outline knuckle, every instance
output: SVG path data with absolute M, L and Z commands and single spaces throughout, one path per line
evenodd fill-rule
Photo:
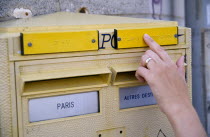
M 163 65 L 162 63 L 161 70 L 163 72 L 158 72 L 161 73 L 165 73 L 170 71 L 171 70 L 175 69 L 176 67 L 177 66 L 173 63 L 164 63 Z
M 146 57 L 145 53 L 144 55 L 142 55 L 141 59 L 147 58 Z
M 152 50 L 148 50 L 144 53 L 150 55 L 152 52 Z
M 144 62 L 144 57 L 142 57 L 140 63 L 143 64 Z
M 156 51 L 160 53 L 164 53 L 165 51 L 159 46 L 157 46 L 156 49 Z
M 150 36 L 149 40 L 152 44 L 153 43 L 155 42 Z
M 136 73 L 137 77 L 141 71 L 140 66 L 136 71 L 135 75 Z
M 151 50 L 147 50 L 146 53 L 149 57 L 154 56 L 154 52 Z
M 167 68 L 166 64 L 162 63 L 163 64 L 159 64 L 155 69 L 156 74 L 160 75 L 166 72 Z
M 136 70 L 135 77 L 138 78 L 138 72 Z
M 144 65 L 146 58 L 147 60 L 147 55 L 143 55 L 141 58 L 141 65 L 143 63 Z

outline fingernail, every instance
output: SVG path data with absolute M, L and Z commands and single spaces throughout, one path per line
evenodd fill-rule
M 144 38 L 150 41 L 151 42 L 155 41 L 147 34 L 144 34 Z
M 151 38 L 148 34 L 144 34 L 144 37 L 148 39 L 152 39 Z
M 183 65 L 184 67 L 186 63 L 185 62 L 185 56 L 182 56 L 181 59 L 182 63 L 183 61 Z
M 182 60 L 184 63 L 184 58 L 186 57 L 182 56 Z

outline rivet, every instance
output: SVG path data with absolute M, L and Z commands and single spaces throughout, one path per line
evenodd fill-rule
M 119 37 L 116 39 L 119 41 L 121 41 L 121 38 Z
M 32 47 L 32 43 L 30 41 L 28 44 L 28 47 Z
M 92 39 L 92 43 L 95 43 L 97 41 L 94 39 Z

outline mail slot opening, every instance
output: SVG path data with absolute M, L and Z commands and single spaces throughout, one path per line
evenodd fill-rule
M 44 92 L 44 93 L 49 92 L 54 92 L 68 90 L 74 90 L 78 89 L 87 88 L 103 87 L 108 85 L 109 74 L 98 74 L 100 75 L 82 76 L 75 77 L 56 79 L 45 80 L 35 81 L 29 81 L 25 83 L 24 93 L 31 92 L 37 93 Z
M 91 91 L 89 92 L 77 93 L 65 95 L 46 97 L 31 99 L 28 101 L 29 117 L 29 122 L 35 122 L 49 120 L 63 118 L 67 117 L 71 117 L 95 113 L 99 113 L 100 112 L 99 99 L 99 91 Z
M 157 104 L 156 103 L 156 101 L 150 88 L 148 85 L 145 85 L 141 86 L 127 87 L 119 88 L 119 95 L 120 99 L 119 101 L 120 105 L 120 109 L 124 109 L 138 107 L 153 105 Z
M 135 76 L 135 71 L 131 71 L 129 72 L 121 72 L 117 73 L 114 83 L 117 84 L 123 83 L 121 84 L 125 83 L 129 83 L 138 82 Z
M 113 76 L 112 81 L 113 85 L 118 85 L 129 84 L 133 83 L 138 84 L 140 84 L 136 77 L 135 78 L 135 73 L 137 69 L 139 64 L 135 63 L 130 63 L 132 64 L 117 64 L 112 66 L 111 69 L 113 73 L 112 78 Z

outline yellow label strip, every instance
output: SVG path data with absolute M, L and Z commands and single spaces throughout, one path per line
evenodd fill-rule
M 150 35 L 158 44 L 163 45 L 173 45 L 178 43 L 178 28 L 176 27 L 163 27 L 161 28 L 147 28 L 129 29 L 115 29 L 115 47 L 119 49 L 124 48 L 130 48 L 141 47 L 145 47 L 147 46 L 143 39 L 143 35 L 146 34 Z
M 98 32 L 99 31 L 96 30 L 92 31 L 84 31 L 64 32 L 55 32 L 35 33 L 22 33 L 22 54 L 25 55 L 38 54 L 53 53 L 68 52 L 81 51 L 98 50 Z

